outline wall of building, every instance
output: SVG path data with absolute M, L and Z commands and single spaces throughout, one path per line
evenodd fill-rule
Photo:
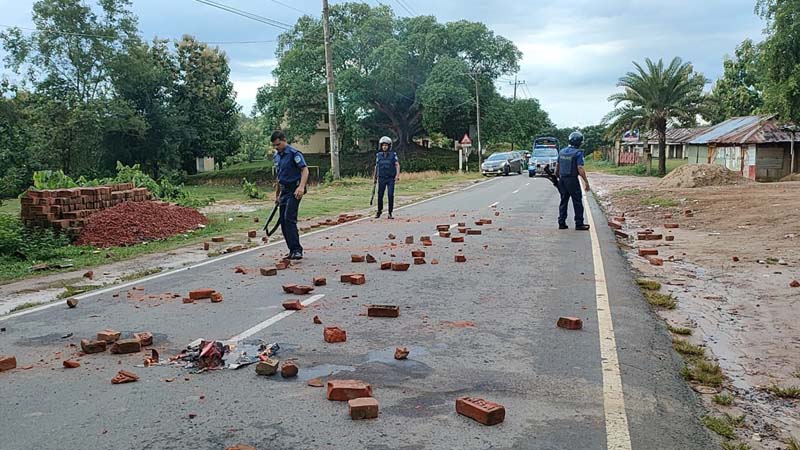
M 708 147 L 705 145 L 699 145 L 691 144 L 687 145 L 686 152 L 686 158 L 689 163 L 704 164 L 708 163 Z
M 790 154 L 787 148 L 777 144 L 766 144 L 764 145 L 759 145 L 756 152 L 756 180 L 761 181 L 776 181 L 790 174 Z

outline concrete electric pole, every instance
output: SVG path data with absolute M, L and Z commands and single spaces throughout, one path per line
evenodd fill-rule
M 339 151 L 336 114 L 335 96 L 335 86 L 332 62 L 332 57 L 331 40 L 329 18 L 329 8 L 327 0 L 323 0 L 323 23 L 326 71 L 328 100 L 328 106 L 331 159 L 331 170 L 334 180 L 340 179 L 339 156 Z

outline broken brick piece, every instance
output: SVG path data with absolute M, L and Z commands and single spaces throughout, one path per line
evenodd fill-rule
M 223 237 L 212 237 L 212 242 L 217 243 L 219 243 L 224 242 L 225 238 Z
M 248 238 L 256 238 L 257 236 L 257 231 L 255 230 L 249 230 L 248 233 Z
M 370 397 L 368 398 L 361 398 L 348 400 L 349 413 L 352 420 L 366 420 L 378 418 L 379 412 L 379 402 L 375 399 Z
M 790 283 L 790 287 L 793 288 L 800 288 L 800 281 L 796 280 L 794 280 Z
M 247 274 L 247 272 L 248 272 L 246 268 L 240 266 L 236 266 L 238 267 L 235 267 L 235 273 L 238 274 Z
M 370 264 L 372 264 L 377 263 L 377 259 L 373 256 L 371 254 L 367 254 L 366 257 L 366 262 Z
M 97 340 L 101 340 L 110 343 L 117 341 L 121 337 L 121 332 L 111 329 L 106 329 L 97 333 Z
M 650 256 L 657 256 L 659 253 L 658 249 L 646 248 L 640 248 L 638 252 L 639 256 L 643 257 Z
M 120 384 L 134 382 L 138 381 L 139 377 L 135 374 L 131 372 L 123 370 L 120 370 L 116 376 L 112 379 L 111 384 Z
M 327 281 L 325 277 L 315 277 L 314 276 L 313 281 L 314 286 L 325 286 L 327 283 Z
M 557 322 L 557 327 L 572 330 L 578 330 L 582 329 L 582 320 L 578 318 L 574 317 L 560 317 Z
M 463 255 L 458 254 L 460 255 L 455 255 L 455 262 L 459 263 L 463 263 L 466 262 L 466 257 L 467 256 Z
M 78 300 L 74 298 L 71 298 L 67 299 L 66 303 L 69 308 L 75 308 L 78 304 Z
M 277 359 L 269 358 L 265 360 L 258 362 L 255 369 L 257 375 L 266 376 L 271 376 L 277 373 L 279 364 L 279 362 Z
M 505 415 L 505 409 L 502 405 L 479 398 L 465 397 L 461 397 L 456 400 L 456 412 L 461 415 L 468 417 L 484 425 L 491 426 L 498 424 L 504 421 Z
M 466 227 L 466 223 L 464 222 L 460 222 L 456 225 L 459 227 Z
M 366 276 L 362 274 L 359 274 L 351 276 L 351 284 L 356 285 L 364 285 L 366 281 L 365 277 Z
M 365 257 L 366 256 L 353 254 L 352 256 L 351 254 L 351 262 L 356 263 L 361 263 L 365 262 Z
M 281 286 L 283 287 L 282 288 L 285 293 L 290 294 L 292 293 L 294 288 L 298 286 L 295 284 L 285 284 Z
M 295 311 L 304 309 L 303 308 L 303 306 L 300 300 L 295 299 L 293 300 L 289 300 L 282 303 L 282 306 L 287 310 L 295 310 Z
M 433 242 L 430 240 L 425 240 L 423 241 L 422 242 L 423 246 L 428 247 L 433 246 Z
M 679 224 L 675 223 L 666 223 L 668 224 L 664 224 L 664 228 L 669 229 L 677 229 L 681 226 Z
M 485 225 L 491 225 L 493 222 L 493 220 L 491 219 L 481 219 L 481 222 Z
M 331 401 L 346 401 L 359 398 L 365 398 L 372 397 L 372 389 L 371 385 L 362 381 L 354 380 L 329 380 L 327 386 L 327 398 Z
M 290 265 L 285 262 L 277 262 L 275 266 L 275 270 L 286 270 L 289 266 Z
M 153 346 L 153 334 L 150 332 L 144 331 L 142 332 L 134 333 L 134 338 L 140 341 L 142 347 L 149 346 Z
M 398 306 L 392 305 L 369 305 L 367 313 L 368 317 L 373 317 L 394 318 L 399 317 L 400 310 Z
M 463 243 L 465 242 L 465 238 L 462 236 L 456 236 L 451 238 L 451 242 L 454 243 Z
M 315 289 L 311 286 L 303 286 L 297 285 L 292 287 L 290 293 L 294 294 L 295 295 L 307 295 L 313 291 Z
M 439 264 L 439 260 L 437 259 L 432 259 L 431 261 L 431 265 L 437 265 Z
M 194 302 L 194 300 L 190 298 L 186 297 L 185 296 L 182 300 L 183 303 L 186 304 L 193 304 Z
M 382 262 L 380 266 L 381 270 L 390 270 L 392 267 L 392 263 L 390 262 Z
M 94 276 L 94 272 L 92 271 L 87 271 L 87 272 L 83 274 L 83 277 L 92 280 Z
M 468 229 L 467 231 L 467 235 L 480 235 L 482 234 L 482 230 L 472 229 Z
M 315 315 L 313 319 L 313 323 L 316 324 L 322 324 L 322 322 L 319 316 Z
M 651 265 L 656 266 L 662 266 L 664 265 L 664 261 L 662 258 L 654 256 L 648 256 L 647 259 L 650 263 Z
M 260 268 L 260 272 L 262 276 L 276 276 L 279 269 L 275 268 Z
M 440 237 L 445 238 L 450 238 L 451 236 L 451 232 L 449 231 L 444 232 L 444 231 L 439 233 Z
M 210 249 L 210 244 L 207 242 L 205 242 L 204 241 L 203 246 L 204 251 L 209 251 Z
M 414 264 L 417 265 L 422 265 L 426 264 L 426 262 L 424 258 L 414 258 Z
M 614 230 L 615 235 L 620 238 L 624 239 L 628 239 L 630 237 L 629 234 L 623 231 L 619 230 Z
M 342 274 L 340 277 L 340 281 L 343 283 L 351 283 L 352 281 L 352 277 L 358 274 Z
M 221 293 L 217 292 L 213 292 L 211 296 L 211 303 L 219 303 L 223 301 L 223 297 Z
M 612 228 L 612 229 L 616 229 L 618 230 L 623 228 L 623 226 L 620 222 L 613 220 L 609 221 L 608 222 L 608 226 Z
M 105 352 L 107 347 L 107 342 L 103 340 L 90 340 L 84 339 L 80 341 L 82 351 L 87 354 L 91 354 Z
M 673 235 L 667 235 L 666 237 L 665 235 L 665 240 L 669 242 L 673 242 L 675 240 L 675 236 Z
M 441 225 L 437 225 L 436 227 L 437 231 L 441 232 L 442 231 L 449 231 L 450 227 L 450 225 L 443 224 Z
M 424 251 L 416 250 L 411 252 L 411 256 L 414 258 L 423 258 L 425 257 L 425 253 Z
M 212 293 L 215 292 L 213 289 L 199 289 L 190 291 L 189 296 L 192 300 L 195 300 L 211 298 Z
M 292 378 L 297 376 L 299 370 L 297 365 L 293 362 L 287 361 L 282 364 L 281 369 L 281 376 L 284 378 Z
M 229 447 L 228 447 L 224 450 L 256 450 L 256 448 L 252 446 L 245 444 L 240 444 L 242 443 Z
M 397 237 L 393 234 L 389 234 L 387 238 L 389 240 L 395 240 L 396 238 Z
M 464 227 L 459 227 L 458 230 L 458 232 L 462 234 L 466 234 L 468 232 L 468 228 Z
M 409 349 L 406 347 L 397 347 L 394 354 L 394 359 L 399 360 L 403 360 L 407 359 L 407 358 L 410 353 Z
M 338 327 L 325 327 L 323 335 L 325 342 L 330 343 L 342 343 L 347 341 L 346 331 Z
M 410 269 L 410 264 L 408 263 L 392 263 L 391 266 L 391 270 L 394 271 L 398 271 L 403 272 L 408 271 L 409 267 Z
M 430 241 L 431 239 L 431 237 L 426 235 L 422 235 L 424 236 L 420 236 L 420 242 L 423 243 L 425 241 Z
M 413 244 L 414 242 L 414 237 L 412 236 L 407 236 L 405 239 L 405 243 L 408 244 Z
M 734 256 L 733 258 L 732 256 L 732 261 L 735 262 L 739 262 L 740 260 L 740 258 L 736 256 Z
M 64 368 L 72 369 L 80 367 L 80 363 L 76 361 L 70 360 L 64 360 L 62 364 Z
M 115 342 L 110 348 L 110 352 L 114 354 L 123 354 L 136 353 L 141 351 L 141 343 L 138 339 L 132 338 L 134 339 L 122 339 Z
M 17 368 L 17 361 L 15 356 L 8 356 L 0 355 L 0 372 L 11 370 Z

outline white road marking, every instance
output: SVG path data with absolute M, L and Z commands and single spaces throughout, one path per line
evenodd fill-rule
M 596 229 L 587 196 L 584 194 L 584 203 L 591 235 L 593 263 L 595 272 L 596 288 L 596 299 L 597 307 L 601 362 L 603 379 L 603 393 L 608 450 L 628 450 L 632 449 L 622 386 L 621 374 L 613 325 L 603 261 Z
M 259 332 L 296 312 L 292 310 L 286 310 L 246 330 L 240 334 L 229 339 L 230 341 L 239 342 Z M 306 307 L 310 305 L 324 297 L 323 293 L 311 297 L 301 303 Z
M 458 225 L 457 223 L 455 224 L 451 224 L 450 227 L 451 231 L 454 227 L 455 229 Z
M 490 205 L 489 204 L 489 208 L 493 208 L 496 207 L 499 203 L 500 202 L 496 202 L 494 203 Z
M 258 251 L 260 251 L 283 242 L 281 239 L 267 244 L 263 244 L 252 248 L 207 260 L 197 264 L 175 269 L 121 284 L 115 285 L 102 289 L 96 290 L 71 297 L 76 299 L 81 300 L 123 289 L 127 287 L 137 285 L 171 275 L 218 262 L 231 258 Z M 452 191 L 407 205 L 396 208 L 394 210 L 400 210 L 429 202 L 457 193 L 466 191 L 478 186 L 494 181 L 498 178 L 492 178 L 487 180 L 483 180 L 459 190 Z M 48 309 L 58 305 L 64 305 L 59 299 L 52 302 L 43 304 L 40 306 L 29 308 L 18 312 L 0 316 L 0 322 L 13 318 L 19 317 Z M 303 237 L 330 231 L 348 225 L 372 219 L 369 215 L 367 217 L 321 229 L 302 234 Z
M 517 191 L 513 191 L 512 194 L 516 194 L 520 192 L 520 190 L 515 190 Z

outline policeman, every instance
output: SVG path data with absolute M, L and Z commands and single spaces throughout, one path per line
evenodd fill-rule
M 277 172 L 277 179 L 275 203 L 280 205 L 280 222 L 281 230 L 289 250 L 288 259 L 299 260 L 303 258 L 303 249 L 300 242 L 297 226 L 299 204 L 306 191 L 306 186 L 309 174 L 308 168 L 303 156 L 298 150 L 287 144 L 286 135 L 280 131 L 274 131 L 271 136 L 271 142 L 276 151 L 274 157 L 274 166 Z
M 583 153 L 580 149 L 584 139 L 582 134 L 578 131 L 574 131 L 569 136 L 569 146 L 561 150 L 556 164 L 555 174 L 559 177 L 559 190 L 561 195 L 560 202 L 558 223 L 561 230 L 569 228 L 566 223 L 569 199 L 572 199 L 574 211 L 575 230 L 588 230 L 590 225 L 584 224 L 584 208 L 582 202 L 582 194 L 578 176 L 584 181 L 584 189 L 588 192 L 590 188 L 584 167 L 584 160 Z
M 393 220 L 394 193 L 395 183 L 399 181 L 400 169 L 399 160 L 396 152 L 391 151 L 392 143 L 392 139 L 386 136 L 379 139 L 380 151 L 377 153 L 374 174 L 374 180 L 378 182 L 379 186 L 378 193 L 378 208 L 376 218 L 381 216 L 383 209 L 383 202 L 384 192 L 388 189 L 388 218 Z

